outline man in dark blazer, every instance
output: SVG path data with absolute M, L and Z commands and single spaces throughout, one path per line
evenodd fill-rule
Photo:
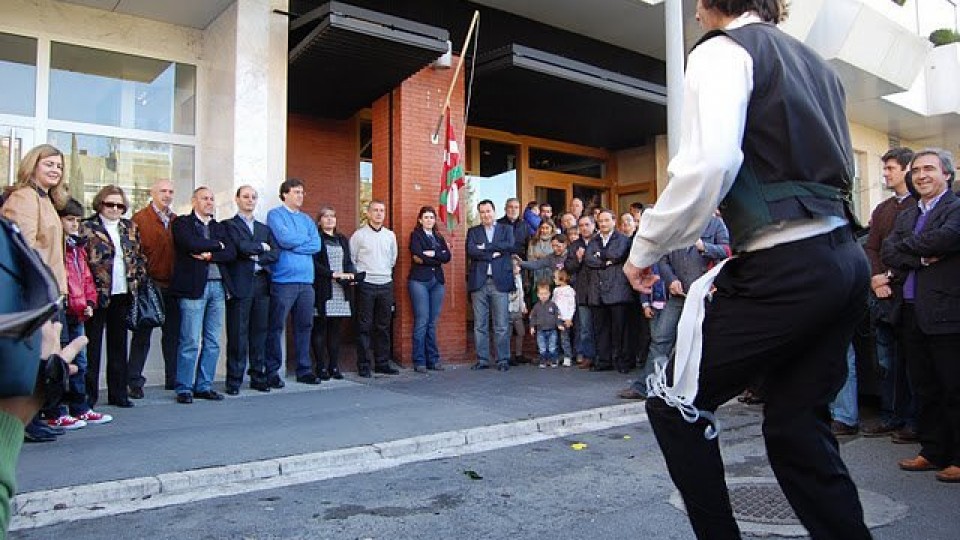
M 927 149 L 916 153 L 911 163 L 912 180 L 919 198 L 918 206 L 903 210 L 897 217 L 893 231 L 885 240 L 881 252 L 895 296 L 893 311 L 897 313 L 908 372 L 917 400 L 917 420 L 921 448 L 917 457 L 899 460 L 899 468 L 908 471 L 938 470 L 936 479 L 945 482 L 960 482 L 960 364 L 957 360 L 957 352 L 960 348 L 960 221 L 960 200 L 949 188 L 955 173 L 952 156 L 942 149 Z
M 269 265 L 279 259 L 279 251 L 274 236 L 267 225 L 255 219 L 253 214 L 258 200 L 258 193 L 253 187 L 246 185 L 238 188 L 235 198 L 238 210 L 237 214 L 223 224 L 237 253 L 236 259 L 225 266 L 235 292 L 226 302 L 227 358 L 226 391 L 227 395 L 237 395 L 242 384 L 245 369 L 249 360 L 250 387 L 261 392 L 270 392 L 265 365 L 265 345 L 269 325 L 270 285 Z
M 475 341 L 477 361 L 472 370 L 488 369 L 490 365 L 490 339 L 488 322 L 492 314 L 492 324 L 496 342 L 498 371 L 509 370 L 510 345 L 509 312 L 509 293 L 515 289 L 511 255 L 515 247 L 513 226 L 494 222 L 495 205 L 491 200 L 483 200 L 477 206 L 481 224 L 470 228 L 467 233 L 466 246 L 468 261 L 468 289 L 473 304 Z
M 195 190 L 192 197 L 193 212 L 180 217 L 171 224 L 176 256 L 170 288 L 171 295 L 179 298 L 181 321 L 175 390 L 178 403 L 191 404 L 194 397 L 217 401 L 224 397 L 212 389 L 212 383 L 219 355 L 219 340 L 223 323 L 226 296 L 235 292 L 226 265 L 236 258 L 236 251 L 223 225 L 213 218 L 215 210 L 214 195 L 210 188 L 200 187 Z

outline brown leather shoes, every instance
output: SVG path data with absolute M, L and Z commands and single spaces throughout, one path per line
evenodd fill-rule
M 898 462 L 899 467 L 903 470 L 908 471 L 927 471 L 940 469 L 936 465 L 921 455 L 912 458 L 903 459 Z M 960 468 L 957 468 L 959 474 L 960 472 Z
M 939 481 L 949 483 L 960 483 L 960 466 L 952 465 L 936 473 L 936 479 Z
M 644 400 L 647 398 L 646 394 L 639 391 L 631 385 L 630 387 L 620 390 L 617 394 L 618 397 L 622 399 L 635 400 Z
M 592 366 L 593 365 L 592 361 L 588 359 L 585 359 L 578 365 L 579 369 L 589 370 Z
M 916 430 L 908 427 L 904 427 L 892 433 L 891 440 L 894 444 L 912 444 L 918 442 L 919 438 L 918 434 Z

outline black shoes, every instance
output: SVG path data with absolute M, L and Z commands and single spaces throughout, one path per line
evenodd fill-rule
M 509 370 L 509 366 L 510 367 L 508 363 L 502 363 L 497 365 L 497 370 L 501 372 L 505 372 Z
M 394 375 L 401 373 L 392 363 L 388 362 L 387 364 L 381 365 L 376 366 L 374 370 L 377 373 L 383 374 Z
M 250 388 L 262 392 L 270 392 L 271 388 L 268 383 L 260 383 L 250 382 Z
M 128 397 L 132 399 L 144 399 L 144 394 L 143 389 L 138 387 L 131 387 L 128 392 Z
M 482 370 L 486 370 L 491 368 L 488 364 L 482 364 L 478 362 L 478 363 L 474 364 L 470 369 L 475 371 Z
M 313 385 L 318 385 L 322 382 L 315 375 L 311 373 L 311 374 L 300 375 L 296 377 L 297 382 L 304 384 Z
M 358 376 L 364 378 L 370 378 L 372 377 L 372 373 L 369 367 L 362 367 L 358 368 Z
M 239 388 L 229 387 L 225 391 L 227 395 L 235 396 L 239 394 Z
M 334 370 L 329 372 L 329 377 L 333 379 L 340 380 L 344 378 L 340 370 Z
M 177 403 L 182 404 L 193 404 L 193 396 L 190 394 L 177 394 L 176 399 Z
M 215 401 L 219 401 L 224 399 L 223 395 L 211 389 L 206 391 L 199 391 L 194 393 L 194 397 L 201 399 Z
M 285 387 L 285 382 L 281 379 L 278 376 L 277 378 L 272 380 L 268 383 L 270 388 L 277 389 L 281 389 Z
M 121 408 L 130 408 L 134 407 L 134 403 L 127 399 L 126 400 L 118 401 L 116 400 L 108 401 L 108 404 L 114 406 Z
M 436 371 L 444 371 L 445 369 L 443 365 L 441 364 L 435 364 L 433 365 L 427 365 L 426 368 L 427 370 Z

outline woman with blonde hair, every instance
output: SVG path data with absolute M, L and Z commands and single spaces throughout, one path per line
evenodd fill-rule
M 52 145 L 42 144 L 31 149 L 20 162 L 16 183 L 6 190 L 2 213 L 4 217 L 16 223 L 28 244 L 38 251 L 43 261 L 50 267 L 62 294 L 67 294 L 67 280 L 64 253 L 64 234 L 58 211 L 64 207 L 69 197 L 63 178 L 64 157 L 61 151 Z

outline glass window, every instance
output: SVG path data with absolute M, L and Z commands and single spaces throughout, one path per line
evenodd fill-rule
M 123 188 L 131 202 L 132 208 L 128 215 L 148 204 L 150 187 L 158 180 L 169 179 L 173 182 L 177 201 L 185 203 L 176 208 L 179 214 L 189 210 L 187 202 L 194 187 L 194 152 L 192 147 L 153 142 L 51 131 L 49 135 L 49 142 L 61 150 L 65 156 L 64 167 L 72 196 L 83 203 L 88 210 L 96 193 L 105 185 L 114 184 Z
M 556 172 L 600 179 L 605 178 L 606 170 L 606 162 L 602 159 L 537 148 L 529 148 L 529 165 L 532 169 Z
M 357 219 L 358 223 L 358 227 L 362 227 L 366 222 L 366 208 L 372 199 L 373 177 L 372 148 L 372 122 L 368 121 L 361 121 L 359 127 L 359 140 L 360 144 L 359 159 L 359 190 Z
M 196 67 L 190 65 L 54 42 L 51 49 L 49 116 L 56 119 L 170 133 L 195 134 Z
M 494 202 L 498 216 L 502 215 L 506 199 L 517 196 L 517 176 L 516 163 L 520 148 L 515 145 L 482 140 L 479 143 L 479 155 L 480 167 L 479 174 L 468 174 L 466 193 L 461 202 L 464 206 L 468 226 L 473 226 L 479 224 L 479 217 L 477 212 L 476 205 L 480 200 L 488 199 Z
M 33 147 L 33 130 L 0 125 L 0 186 L 5 186 L 15 184 L 18 167 L 23 155 Z
M 0 113 L 30 116 L 35 114 L 37 39 L 0 33 L 0 82 Z

